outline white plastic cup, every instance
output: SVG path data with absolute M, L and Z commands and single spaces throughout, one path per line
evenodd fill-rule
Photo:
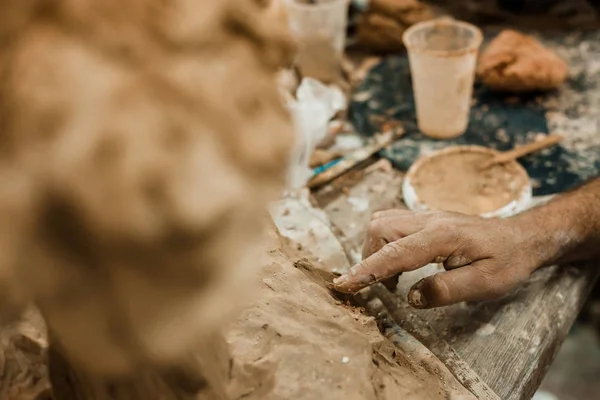
M 403 33 L 403 41 L 408 51 L 419 130 L 428 137 L 439 139 L 448 139 L 462 135 L 468 127 L 477 57 L 483 38 L 481 30 L 473 25 L 448 18 L 444 18 L 417 23 Z
M 349 0 L 315 0 L 314 4 L 300 0 L 282 0 L 286 8 L 291 31 L 298 43 L 299 48 L 297 58 L 300 69 L 304 76 L 312 77 L 325 82 L 332 81 L 339 69 L 343 52 L 345 47 Z

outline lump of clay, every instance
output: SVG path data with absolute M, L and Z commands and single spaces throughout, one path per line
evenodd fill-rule
M 381 51 L 391 51 L 403 48 L 402 35 L 407 28 L 416 23 L 434 18 L 431 8 L 422 2 L 414 0 L 372 0 L 366 13 L 359 18 L 357 29 L 357 40 L 359 45 L 372 50 Z
M 568 66 L 557 54 L 542 45 L 539 41 L 532 37 L 512 30 L 505 30 L 492 41 L 480 58 L 478 69 L 478 76 L 484 84 L 495 90 L 509 92 L 522 92 L 545 91 L 555 89 L 564 82 L 568 74 Z

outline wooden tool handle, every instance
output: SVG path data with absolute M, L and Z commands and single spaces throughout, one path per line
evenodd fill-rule
M 521 146 L 509 151 L 500 154 L 485 162 L 482 169 L 488 168 L 493 165 L 503 163 L 514 160 L 534 152 L 538 151 L 556 144 L 564 138 L 560 135 L 556 134 L 551 134 L 543 139 Z
M 349 154 L 342 160 L 324 172 L 317 175 L 310 179 L 307 185 L 311 189 L 329 182 L 367 159 L 393 142 L 401 137 L 406 132 L 400 127 L 396 127 L 394 130 L 382 133 L 375 137 L 375 142 L 365 147 L 360 148 Z

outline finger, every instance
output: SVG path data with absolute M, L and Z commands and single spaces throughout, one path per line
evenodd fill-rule
M 391 241 L 394 240 L 387 240 L 387 236 L 381 237 L 373 237 L 368 234 L 363 243 L 362 252 L 362 258 L 363 260 L 367 258 L 378 251 Z
M 448 256 L 454 250 L 452 241 L 440 237 L 434 232 L 424 230 L 415 234 L 387 244 L 379 251 L 352 268 L 349 272 L 333 281 L 336 290 L 347 293 L 354 293 L 367 286 L 402 272 L 415 270 L 430 263 L 439 256 Z
M 413 216 L 413 213 L 408 210 L 402 209 L 391 209 L 374 213 L 372 217 L 372 221 L 379 219 L 380 221 L 372 223 L 365 239 L 363 243 L 362 254 L 363 259 L 367 258 L 378 251 L 384 246 L 390 242 L 406 236 L 407 235 L 400 232 L 396 228 L 400 225 L 411 225 L 409 224 L 402 224 L 402 220 L 398 221 L 398 217 L 404 217 Z M 399 273 L 391 277 L 383 280 L 382 283 L 388 290 L 394 292 L 397 287 L 401 273 Z M 410 234 L 415 233 L 417 229 L 421 230 L 424 226 L 424 221 L 415 229 L 409 229 Z
M 521 279 L 518 275 L 505 271 L 495 274 L 491 272 L 498 269 L 492 265 L 492 260 L 483 260 L 464 267 L 440 273 L 426 278 L 416 283 L 409 292 L 408 301 L 414 308 L 431 308 L 445 306 L 465 301 L 480 301 L 489 300 L 500 297 L 518 284 Z
M 399 216 L 408 215 L 414 213 L 406 209 L 387 209 L 389 210 L 385 210 L 374 212 L 372 215 L 371 220 Z
M 363 244 L 362 255 L 363 259 L 367 258 L 381 249 L 386 244 L 416 233 L 425 228 L 426 223 L 425 219 L 409 212 L 408 213 L 398 214 L 394 217 L 378 218 L 370 222 L 367 227 L 367 233 Z
M 449 257 L 443 261 L 443 265 L 446 270 L 450 270 L 466 266 L 472 264 L 474 261 L 470 258 L 460 254 L 454 254 Z

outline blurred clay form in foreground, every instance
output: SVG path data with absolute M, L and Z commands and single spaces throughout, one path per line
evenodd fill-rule
M 0 18 L 2 70 L 0 113 L 2 141 L 0 211 L 0 309 L 5 317 L 15 317 L 32 302 L 38 307 L 48 326 L 51 340 L 50 361 L 56 399 L 75 398 L 71 386 L 81 385 L 77 398 L 147 399 L 148 393 L 164 392 L 167 399 L 196 395 L 204 380 L 218 373 L 219 346 L 211 340 L 245 290 L 245 277 L 252 272 L 251 251 L 260 236 L 264 206 L 281 191 L 292 131 L 274 83 L 274 72 L 290 57 L 287 36 L 278 30 L 282 25 L 264 23 L 261 8 L 252 0 L 191 1 L 125 0 L 66 0 L 62 1 L 2 0 Z M 137 377 L 106 388 L 92 377 L 129 376 L 135 371 Z M 2 382 L 0 398 L 37 398 L 32 393 L 2 394 L 12 382 Z M 210 349 L 195 359 L 189 353 L 196 345 Z M 65 379 L 73 366 L 79 378 Z M 210 372 L 201 374 L 203 358 Z M 0 363 L 6 371 L 11 363 Z M 211 398 L 219 398 L 218 388 Z

